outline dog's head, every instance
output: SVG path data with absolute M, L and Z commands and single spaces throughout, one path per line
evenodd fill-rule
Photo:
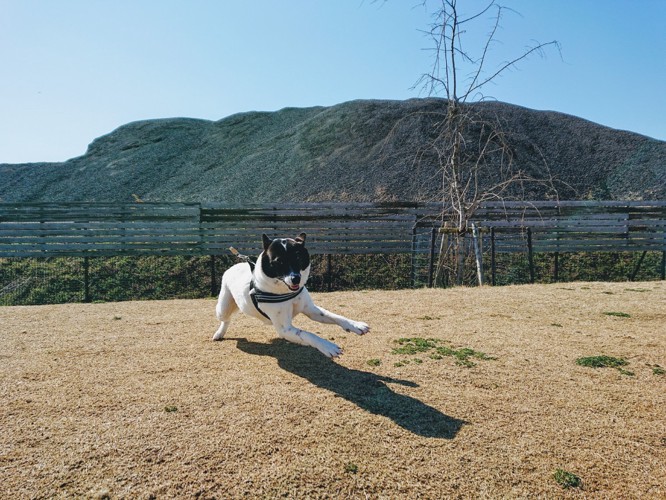
M 295 239 L 287 238 L 270 239 L 266 234 L 262 235 L 264 251 L 261 256 L 261 268 L 266 276 L 275 280 L 283 282 L 291 291 L 295 291 L 304 286 L 309 276 L 310 264 L 310 257 L 305 245 L 306 233 L 301 233 Z

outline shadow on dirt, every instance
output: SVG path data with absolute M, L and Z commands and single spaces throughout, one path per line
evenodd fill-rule
M 275 339 L 270 343 L 258 343 L 236 338 L 237 345 L 240 350 L 249 354 L 276 358 L 281 368 L 305 379 L 318 387 L 328 390 L 353 403 L 366 411 L 389 418 L 406 430 L 420 436 L 453 439 L 465 422 L 446 415 L 434 408 L 412 397 L 394 392 L 385 383 L 394 383 L 409 387 L 418 387 L 416 383 L 382 376 L 369 372 L 346 368 L 323 356 L 317 351 L 309 347 L 299 346 L 280 339 Z

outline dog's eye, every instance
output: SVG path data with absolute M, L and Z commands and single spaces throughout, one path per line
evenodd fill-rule
M 309 264 L 309 257 L 306 253 L 300 252 L 297 257 L 298 258 L 298 262 L 301 269 L 305 269 Z

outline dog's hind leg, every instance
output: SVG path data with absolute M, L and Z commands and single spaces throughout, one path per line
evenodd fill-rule
M 223 283 L 216 307 L 216 317 L 221 321 L 221 325 L 212 337 L 213 340 L 222 340 L 229 326 L 232 314 L 238 310 L 238 307 L 229 289 Z

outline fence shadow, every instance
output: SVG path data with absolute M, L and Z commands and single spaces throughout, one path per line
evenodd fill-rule
M 243 352 L 254 355 L 275 357 L 282 369 L 301 377 L 321 388 L 332 392 L 371 413 L 389 418 L 398 425 L 408 431 L 419 436 L 448 439 L 453 439 L 465 422 L 447 415 L 415 398 L 394 392 L 386 383 L 393 383 L 411 387 L 419 387 L 414 382 L 386 377 L 369 372 L 344 367 L 325 357 L 314 349 L 293 344 L 280 339 L 275 339 L 270 343 L 255 343 L 242 338 L 236 338 L 237 346 Z

